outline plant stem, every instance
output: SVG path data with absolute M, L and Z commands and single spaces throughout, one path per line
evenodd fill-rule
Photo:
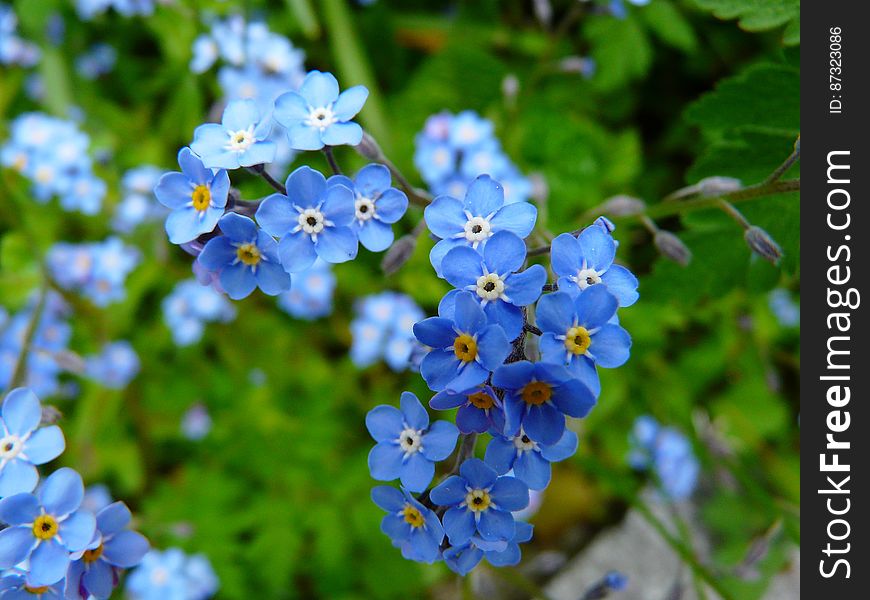
M 248 171 L 262 177 L 270 186 L 283 195 L 287 194 L 286 186 L 280 182 L 274 179 L 269 173 L 265 171 L 264 165 L 261 164 L 248 167 Z
M 765 179 L 763 183 L 772 183 L 779 180 L 800 157 L 800 138 L 799 136 L 791 155 Z
M 39 324 L 46 305 L 48 294 L 48 285 L 44 282 L 39 293 L 38 299 L 34 308 L 23 339 L 21 348 L 13 371 L 13 375 L 10 381 L 9 390 L 14 389 L 24 384 L 27 378 L 27 360 L 31 350 Z
M 336 160 L 331 146 L 326 146 L 323 148 L 323 152 L 330 167 L 335 175 L 341 175 L 342 172 Z

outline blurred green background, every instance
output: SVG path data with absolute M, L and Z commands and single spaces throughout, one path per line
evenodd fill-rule
M 508 155 L 525 174 L 540 173 L 550 192 L 540 205 L 541 225 L 556 233 L 577 228 L 586 212 L 615 194 L 630 194 L 653 204 L 677 188 L 717 174 L 759 183 L 789 155 L 799 131 L 798 3 L 739 0 L 654 0 L 618 19 L 575 0 L 553 0 L 551 23 L 542 23 L 528 0 L 380 1 L 365 8 L 347 0 L 303 0 L 235 2 L 177 0 L 158 7 L 152 17 L 125 19 L 114 13 L 81 23 L 68 2 L 16 0 L 22 35 L 42 43 L 50 14 L 66 17 L 67 37 L 59 48 L 43 43 L 44 106 L 35 105 L 23 95 L 24 70 L 0 69 L 0 139 L 6 139 L 11 118 L 30 109 L 66 116 L 68 106 L 80 107 L 93 148 L 110 151 L 111 158 L 95 169 L 109 184 L 109 205 L 117 201 L 122 171 L 146 163 L 173 168 L 175 155 L 220 96 L 214 73 L 190 74 L 191 45 L 207 13 L 256 16 L 306 50 L 306 67 L 336 72 L 343 87 L 363 82 L 372 92 L 360 120 L 404 173 L 421 185 L 412 161 L 414 136 L 432 112 L 472 109 L 492 120 Z M 378 529 L 382 512 L 369 501 L 367 410 L 380 403 L 396 404 L 403 389 L 430 397 L 419 375 L 394 373 L 382 364 L 360 371 L 348 359 L 353 299 L 387 288 L 408 293 L 431 315 L 447 287 L 430 268 L 425 239 L 399 274 L 385 278 L 373 253 L 334 268 L 338 281 L 333 316 L 311 323 L 292 320 L 260 293 L 236 304 L 239 314 L 233 323 L 210 325 L 201 344 L 179 349 L 162 320 L 160 301 L 190 270 L 190 257 L 168 243 L 159 223 L 130 237 L 146 257 L 128 280 L 126 301 L 103 310 L 78 302 L 71 348 L 85 354 L 106 340 L 129 339 L 143 360 L 141 374 L 121 393 L 82 380 L 79 396 L 59 403 L 69 447 L 60 462 L 78 468 L 88 482 L 104 481 L 137 512 L 141 529 L 158 548 L 173 545 L 208 554 L 221 580 L 220 598 L 446 598 L 456 591 L 455 577 L 443 565 L 423 566 L 403 560 Z M 527 560 L 548 549 L 572 555 L 636 504 L 646 481 L 627 466 L 628 432 L 636 416 L 647 413 L 691 436 L 704 470 L 694 503 L 713 548 L 701 561 L 735 599 L 761 598 L 770 577 L 786 565 L 788 548 L 799 543 L 798 329 L 781 326 L 769 305 L 769 291 L 785 287 L 797 298 L 799 271 L 799 198 L 793 193 L 746 201 L 738 208 L 782 246 L 784 258 L 776 267 L 751 254 L 736 223 L 716 208 L 660 218 L 657 225 L 677 234 L 694 254 L 687 268 L 659 257 L 648 231 L 635 219 L 617 220 L 620 258 L 640 277 L 641 300 L 619 314 L 634 341 L 632 357 L 622 369 L 602 373 L 603 393 L 595 411 L 578 426 L 582 438 L 577 456 L 557 466 L 537 517 L 535 539 L 524 551 Z M 53 241 L 102 240 L 109 231 L 106 217 L 77 216 L 31 200 L 27 181 L 4 169 L 0 202 L 0 300 L 10 311 L 18 308 L 41 281 L 40 260 Z M 95 41 L 107 41 L 119 51 L 116 70 L 92 83 L 77 78 L 71 61 Z M 201 443 L 186 440 L 178 427 L 183 413 L 197 402 L 207 406 L 215 426 Z M 734 574 L 753 542 L 777 523 L 782 527 L 751 580 Z M 563 58 L 593 57 L 598 70 L 590 80 L 559 68 Z M 365 164 L 350 148 L 336 152 L 347 172 Z M 241 178 L 246 198 L 269 193 L 262 181 Z M 412 207 L 398 231 L 410 231 L 423 213 Z M 528 578 L 520 569 L 491 570 L 494 578 Z M 326 171 L 322 158 L 313 152 L 296 160 Z M 506 76 L 520 83 L 516 96 L 502 93 Z

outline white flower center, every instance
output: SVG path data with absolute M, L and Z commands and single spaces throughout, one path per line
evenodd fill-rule
M 588 267 L 586 260 L 584 260 L 582 266 L 572 278 L 577 284 L 581 291 L 584 290 L 593 285 L 601 283 L 601 275 L 604 271 L 600 272 Z
M 0 439 L 0 460 L 5 462 L 10 461 L 18 456 L 23 449 L 23 440 L 14 434 L 10 434 Z
M 492 235 L 491 226 L 489 222 L 486 218 L 475 216 L 468 219 L 464 227 L 464 237 L 476 247 L 480 242 L 485 240 Z
M 357 220 L 363 222 L 367 221 L 375 217 L 376 209 L 374 200 L 359 195 L 355 201 L 355 215 Z
M 422 432 L 411 428 L 407 428 L 402 431 L 398 439 L 399 444 L 405 453 L 409 455 L 417 452 L 421 449 L 422 441 Z
M 252 124 L 246 129 L 228 132 L 229 137 L 225 149 L 235 152 L 242 152 L 248 149 L 254 142 L 254 125 Z
M 518 451 L 522 452 L 526 452 L 536 450 L 537 446 L 535 442 L 528 437 L 522 429 L 521 429 L 518 435 L 513 438 L 513 442 Z
M 312 108 L 306 122 L 308 126 L 320 129 L 322 131 L 337 121 L 331 106 L 315 108 Z
M 168 582 L 169 578 L 169 573 L 164 567 L 158 567 L 152 570 L 151 577 L 151 582 L 156 586 L 162 586 Z
M 504 281 L 495 273 L 489 273 L 478 277 L 476 284 L 476 293 L 481 299 L 491 301 L 499 299 L 503 294 L 505 287 Z
M 324 214 L 315 208 L 308 208 L 300 211 L 297 219 L 298 225 L 295 231 L 300 230 L 314 238 L 323 231 L 324 227 L 333 224 L 325 218 Z

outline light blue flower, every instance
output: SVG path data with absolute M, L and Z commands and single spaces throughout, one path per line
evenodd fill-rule
M 49 586 L 40 586 L 41 593 L 37 596 L 32 593 L 31 586 L 28 586 L 25 572 L 18 569 L 14 569 L 0 575 L 0 599 L 5 600 L 65 600 L 63 591 L 64 585 L 63 581 L 57 583 Z
M 643 470 L 650 469 L 654 471 L 662 492 L 671 500 L 680 501 L 689 498 L 697 485 L 700 469 L 700 465 L 694 453 L 690 440 L 676 429 L 661 426 L 652 416 L 644 415 L 636 419 L 633 429 L 629 436 L 631 450 L 629 462 L 633 468 Z
M 194 280 L 186 280 L 177 284 L 170 295 L 165 298 L 162 303 L 162 309 L 164 320 L 172 333 L 173 341 L 180 346 L 186 346 L 199 341 L 203 334 L 205 323 L 214 322 L 228 322 L 235 318 L 236 312 L 234 308 L 224 295 L 218 292 L 211 286 L 202 285 Z
M 0 410 L 0 498 L 22 493 L 30 492 L 35 488 L 39 478 L 35 465 L 42 465 L 52 460 L 61 454 L 65 447 L 64 437 L 59 427 L 53 425 L 39 428 L 42 412 L 39 400 L 33 392 L 26 388 L 16 388 L 8 393 Z
M 381 523 L 381 530 L 390 537 L 393 545 L 401 550 L 403 558 L 431 564 L 440 558 L 440 546 L 444 538 L 444 530 L 436 514 L 421 504 L 409 494 L 407 490 L 401 490 L 388 486 L 376 486 L 370 494 L 374 503 L 387 512 Z
M 9 496 L 0 501 L 0 519 L 10 526 L 0 532 L 0 569 L 9 569 L 29 559 L 27 582 L 32 587 L 55 584 L 65 577 L 71 554 L 85 550 L 93 538 L 96 524 L 93 514 L 79 509 L 84 493 L 84 488 L 80 474 L 68 468 L 61 468 L 44 480 L 36 495 L 25 493 Z
M 444 551 L 443 556 L 446 565 L 453 571 L 462 576 L 467 575 L 485 557 L 490 564 L 498 567 L 518 565 L 521 559 L 521 551 L 518 544 L 531 541 L 533 533 L 533 525 L 519 520 L 515 521 L 516 531 L 514 537 L 509 541 L 488 542 L 476 535 L 465 544 L 458 546 L 452 546 Z
M 460 393 L 454 393 L 443 391 L 436 394 L 429 402 L 430 407 L 437 410 L 446 410 L 458 407 L 456 418 L 456 425 L 462 433 L 482 433 L 487 432 L 502 433 L 505 425 L 503 405 L 497 394 L 489 385 L 481 384 Z
M 561 234 L 554 239 L 551 245 L 552 270 L 558 275 L 558 289 L 575 295 L 594 285 L 602 284 L 615 296 L 622 307 L 629 306 L 635 303 L 639 296 L 637 290 L 638 280 L 627 268 L 613 263 L 617 244 L 603 226 L 593 225 L 583 230 L 576 238 L 570 233 Z
M 605 286 L 594 286 L 572 299 L 570 294 L 560 291 L 545 295 L 538 302 L 536 312 L 537 325 L 543 332 L 540 341 L 542 360 L 568 366 L 570 370 L 588 386 L 597 396 L 600 392 L 600 383 L 596 367 L 615 368 L 625 363 L 630 356 L 631 338 L 623 328 L 612 322 L 617 310 L 617 300 Z
M 328 186 L 325 178 L 320 172 L 303 165 L 291 173 L 286 180 L 287 194 L 273 194 L 264 200 L 257 211 L 256 218 L 261 227 L 272 236 L 280 239 L 278 250 L 283 266 L 289 273 L 295 273 L 309 268 L 318 256 L 328 263 L 341 263 L 355 258 L 358 251 L 357 236 L 350 226 L 354 217 L 354 195 L 350 189 L 340 184 Z
M 461 149 L 468 149 L 486 141 L 492 138 L 494 128 L 492 122 L 487 119 L 481 117 L 473 111 L 467 110 L 456 115 L 451 121 L 449 125 L 449 139 L 451 144 L 455 147 Z
M 163 175 L 154 189 L 154 193 L 158 201 L 172 211 L 167 217 L 165 228 L 171 242 L 175 244 L 182 244 L 193 240 L 202 234 L 212 232 L 224 212 L 227 202 L 230 185 L 230 180 L 226 171 L 222 169 L 215 171 L 205 168 L 202 161 L 193 154 L 189 148 L 185 147 L 178 153 L 178 162 L 183 172 L 171 172 Z
M 223 235 L 213 238 L 207 242 L 197 261 L 211 272 L 218 273 L 220 282 L 229 297 L 236 300 L 246 297 L 258 286 L 266 295 L 276 295 L 290 288 L 290 276 L 283 270 L 278 254 L 278 247 L 274 240 L 265 232 L 259 229 L 251 219 L 235 213 L 227 213 L 218 222 Z
M 557 443 L 565 431 L 565 415 L 580 418 L 585 417 L 596 403 L 595 395 L 584 383 L 574 377 L 566 367 L 542 362 L 533 363 L 525 360 L 501 365 L 492 376 L 492 385 L 505 391 L 504 401 L 506 417 L 505 435 L 516 436 L 522 430 L 530 439 L 541 444 L 550 445 Z
M 224 111 L 221 124 L 208 123 L 197 127 L 194 133 L 194 140 L 190 145 L 191 150 L 199 156 L 205 168 L 233 169 L 252 166 L 271 162 L 275 158 L 276 148 L 274 142 L 267 141 L 271 128 L 270 120 L 262 115 L 252 99 L 230 101 Z
M 123 389 L 138 374 L 140 367 L 140 359 L 130 343 L 122 340 L 105 345 L 99 354 L 85 357 L 85 375 L 97 381 L 105 387 L 113 389 Z
M 362 108 L 368 96 L 368 89 L 360 85 L 352 87 L 339 94 L 339 84 L 332 74 L 313 70 L 308 73 L 297 93 L 292 91 L 279 96 L 275 102 L 274 117 L 277 122 L 287 129 L 288 138 L 292 147 L 297 150 L 319 150 L 325 146 L 348 145 L 358 145 L 362 138 L 362 128 L 352 120 Z
M 476 457 L 465 461 L 460 467 L 459 475 L 452 475 L 430 491 L 430 500 L 440 506 L 448 507 L 441 521 L 452 546 L 462 546 L 474 537 L 478 537 L 485 542 L 509 542 L 516 537 L 515 521 L 511 512 L 525 508 L 529 502 L 529 489 L 521 480 L 507 476 L 499 477 L 497 472 Z
M 441 302 L 439 313 L 449 317 L 453 313 L 456 296 L 461 289 L 471 291 L 480 303 L 490 323 L 501 325 L 509 339 L 513 340 L 521 334 L 524 320 L 522 307 L 536 302 L 548 277 L 546 271 L 541 265 L 533 265 L 520 272 L 526 258 L 526 246 L 522 239 L 508 231 L 500 231 L 492 236 L 480 252 L 466 246 L 455 247 L 446 254 L 442 262 L 443 277 L 458 289 L 448 293 Z
M 528 236 L 535 224 L 537 212 L 533 205 L 523 202 L 505 205 L 503 189 L 498 183 L 486 175 L 481 175 L 471 183 L 463 201 L 450 196 L 438 196 L 424 211 L 426 224 L 432 232 L 441 239 L 433 248 L 430 254 L 430 260 L 437 273 L 442 274 L 442 261 L 449 250 L 458 246 L 466 246 L 482 251 L 489 239 L 498 231 L 508 231 L 522 238 Z
M 177 548 L 171 548 L 162 552 L 154 550 L 147 553 L 138 567 L 132 571 L 126 582 L 126 591 L 132 600 L 204 600 L 215 594 L 219 584 L 210 564 L 202 554 L 189 556 Z
M 508 436 L 495 435 L 486 447 L 485 462 L 500 474 L 505 474 L 512 470 L 514 475 L 525 483 L 533 490 L 543 490 L 549 484 L 551 476 L 551 463 L 563 460 L 574 454 L 578 445 L 578 437 L 573 431 L 566 429 L 560 439 L 553 445 L 540 444 L 529 438 L 522 429 L 516 435 Z
M 391 186 L 392 181 L 389 169 L 384 165 L 372 163 L 362 168 L 353 179 L 343 176 L 332 176 L 328 182 L 329 186 L 339 183 L 351 189 L 355 196 L 354 205 L 355 213 L 353 225 L 363 246 L 374 252 L 383 251 L 392 244 L 394 237 L 391 225 L 399 220 L 407 210 L 408 200 L 406 194 Z
M 380 405 L 372 409 L 366 416 L 366 427 L 377 443 L 368 454 L 368 465 L 373 478 L 382 481 L 400 479 L 403 486 L 411 492 L 422 492 L 427 488 L 433 477 L 435 470 L 434 463 L 445 459 L 453 452 L 459 433 L 454 425 L 446 421 L 436 421 L 430 425 L 428 414 L 415 395 L 409 392 L 403 392 L 400 402 L 401 410 L 387 405 Z
M 444 390 L 454 393 L 466 391 L 486 381 L 490 373 L 503 363 L 510 352 L 510 344 L 503 330 L 499 325 L 487 324 L 486 315 L 470 292 L 463 291 L 456 295 L 454 315 L 448 318 L 443 315 L 426 319 L 414 325 L 414 334 L 421 343 L 433 349 L 422 360 L 420 371 L 430 389 L 437 392 Z
M 359 367 L 367 367 L 380 358 L 384 359 L 388 366 L 395 371 L 403 371 L 412 367 L 413 354 L 422 346 L 416 341 L 413 331 L 414 325 L 425 317 L 424 311 L 408 296 L 391 291 L 364 297 L 355 304 L 355 317 L 351 324 L 353 341 L 350 353 L 352 361 Z
M 332 305 L 333 295 L 336 283 L 336 276 L 331 272 L 330 264 L 318 259 L 312 266 L 293 275 L 290 290 L 284 292 L 278 296 L 278 306 L 292 316 L 306 320 L 312 320 L 329 315 L 332 311 Z

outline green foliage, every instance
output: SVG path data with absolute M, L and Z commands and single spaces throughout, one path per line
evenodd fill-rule
M 694 0 L 700 7 L 712 11 L 715 16 L 724 19 L 739 19 L 740 26 L 748 31 L 756 32 L 769 30 L 786 25 L 783 35 L 783 43 L 790 45 L 797 45 L 800 41 L 800 0 Z

